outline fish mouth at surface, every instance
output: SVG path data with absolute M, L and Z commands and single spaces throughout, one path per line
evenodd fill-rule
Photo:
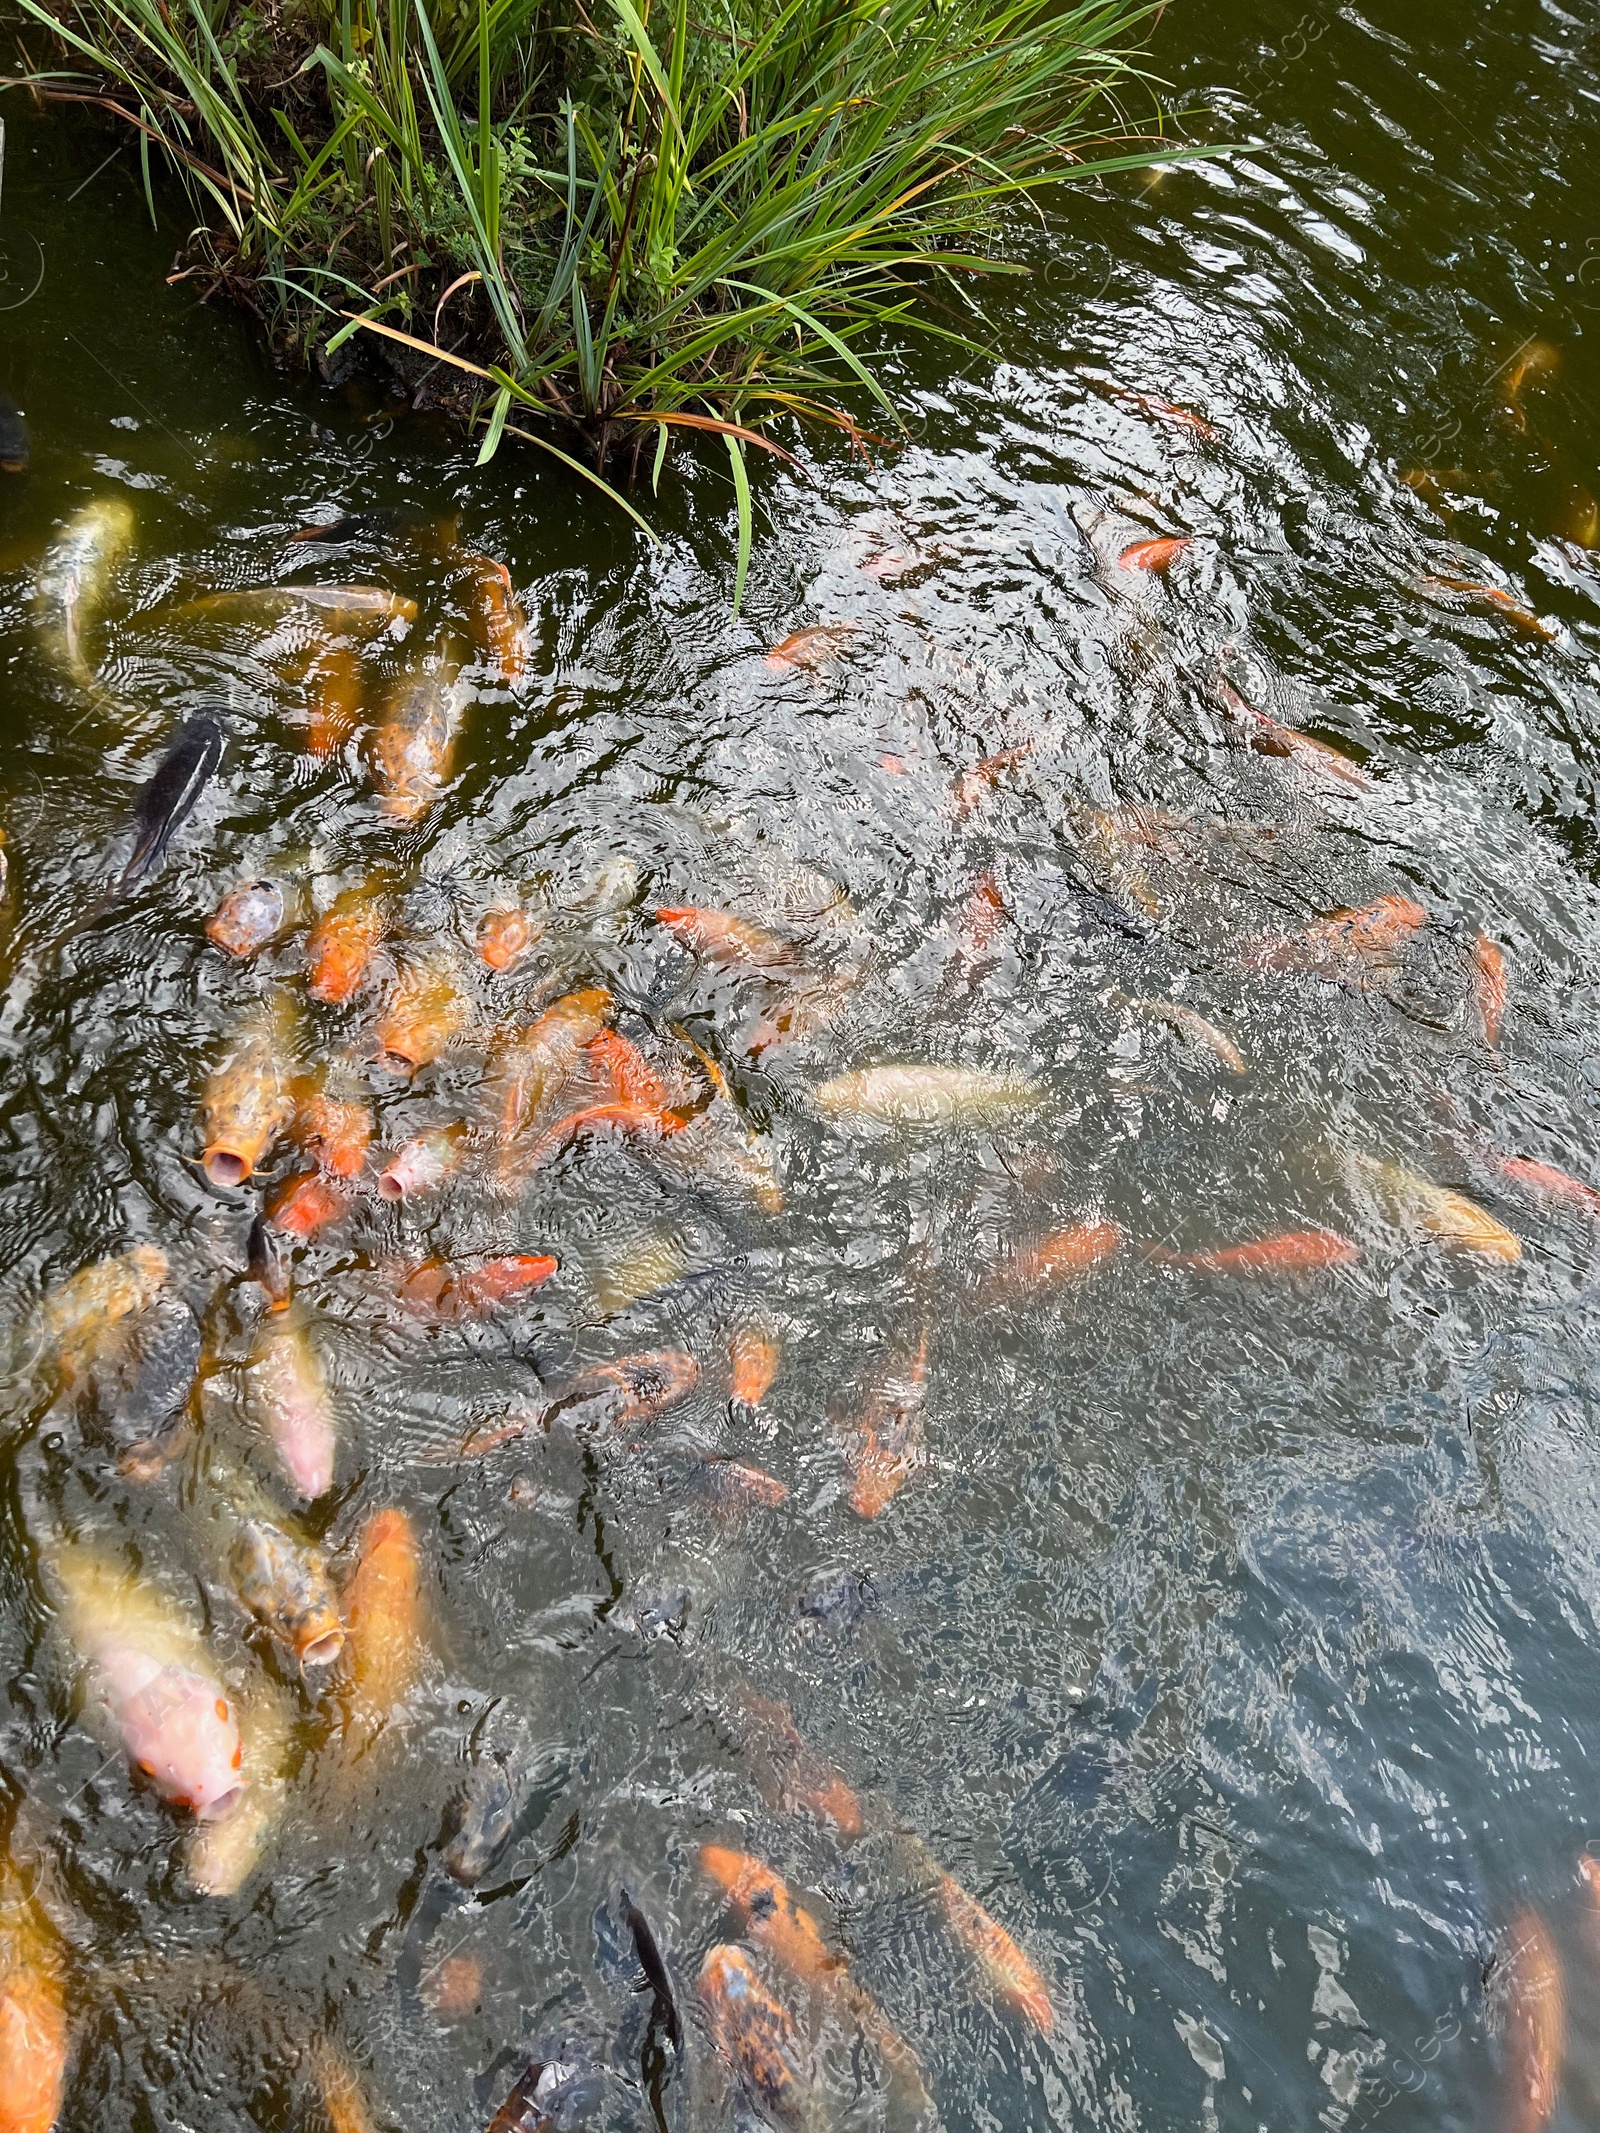
M 242 1184 L 251 1174 L 252 1166 L 248 1159 L 234 1151 L 223 1148 L 214 1148 L 206 1151 L 203 1168 L 211 1182 L 220 1186 L 236 1186 Z

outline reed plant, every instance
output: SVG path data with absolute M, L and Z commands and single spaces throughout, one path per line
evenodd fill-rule
M 19 0 L 56 42 L 65 64 L 27 76 L 37 94 L 95 100 L 137 129 L 145 162 L 164 155 L 191 194 L 207 265 L 270 312 L 280 333 L 332 350 L 357 331 L 384 336 L 413 363 L 442 364 L 493 453 L 505 433 L 551 416 L 584 439 L 598 469 L 619 449 L 653 444 L 656 480 L 673 430 L 716 432 L 728 448 L 748 548 L 747 446 L 776 450 L 780 416 L 835 426 L 857 443 L 896 422 L 882 360 L 912 330 L 974 346 L 976 276 L 1013 270 L 1004 241 L 1008 211 L 1043 189 L 1193 152 L 1166 138 L 1137 51 L 1145 0 L 235 0 Z

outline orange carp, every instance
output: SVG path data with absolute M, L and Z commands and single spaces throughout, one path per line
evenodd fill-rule
M 527 664 L 527 616 L 515 596 L 509 571 L 503 564 L 483 554 L 465 557 L 462 568 L 470 583 L 469 612 L 471 634 L 499 680 L 508 684 L 523 678 Z
M 1539 641 L 1548 642 L 1558 638 L 1559 629 L 1500 587 L 1463 577 L 1445 574 L 1427 574 L 1412 581 L 1414 589 L 1438 607 L 1503 619 L 1522 634 Z
M 1232 1073 L 1240 1074 L 1248 1072 L 1248 1062 L 1240 1049 L 1227 1034 L 1195 1010 L 1181 1003 L 1163 998 L 1140 998 L 1132 1001 L 1133 1006 L 1166 1025 L 1194 1050 L 1207 1052 Z
M 731 1398 L 736 1405 L 753 1408 L 759 1406 L 775 1379 L 782 1359 L 782 1345 L 775 1331 L 756 1320 L 746 1320 L 735 1326 L 729 1340 L 730 1384 Z
M 1488 1150 L 1488 1159 L 1500 1175 L 1540 1198 L 1565 1203 L 1594 1218 L 1600 1218 L 1600 1190 L 1557 1167 L 1537 1159 L 1506 1155 L 1497 1150 Z
M 1347 976 L 1362 963 L 1377 970 L 1393 965 L 1403 950 L 1427 922 L 1426 908 L 1411 898 L 1396 894 L 1383 897 L 1367 907 L 1340 909 L 1292 937 L 1257 948 L 1246 958 L 1252 967 L 1280 971 L 1302 971 L 1327 977 Z
M 1541 2133 L 1553 2115 L 1559 2096 L 1566 2037 L 1565 1993 L 1560 1960 L 1545 1925 L 1536 1911 L 1526 1905 L 1516 1915 L 1506 1939 L 1504 1981 L 1506 2082 L 1506 2123 L 1511 2133 Z
M 315 1501 L 331 1487 L 337 1447 L 337 1432 L 324 1373 L 303 1325 L 269 1320 L 261 1328 L 249 1363 L 248 1382 L 254 1412 L 276 1455 L 282 1473 L 301 1498 Z
M 543 935 L 543 925 L 536 915 L 526 909 L 496 907 L 486 912 L 478 923 L 475 936 L 475 952 L 488 969 L 502 975 L 515 968 Z
M 861 1518 L 875 1519 L 885 1511 L 916 1467 L 925 1462 L 922 1417 L 927 1397 L 928 1338 L 925 1330 L 913 1355 L 892 1359 L 873 1387 L 846 1452 L 850 1505 Z
M 1497 1046 L 1508 1000 L 1508 981 L 1505 955 L 1499 945 L 1481 931 L 1475 937 L 1470 954 L 1470 975 L 1473 1005 L 1481 1027 L 1485 1044 L 1492 1049 Z
M 227 893 L 205 926 L 206 936 L 225 953 L 237 960 L 245 960 L 278 936 L 285 920 L 285 899 L 277 883 L 262 878 L 242 884 Z
M 557 1403 L 558 1410 L 567 1411 L 599 1404 L 604 1425 L 625 1430 L 638 1428 L 688 1396 L 697 1386 L 701 1370 L 695 1358 L 687 1352 L 666 1350 L 627 1356 L 589 1370 L 565 1387 Z
M 616 1103 L 665 1110 L 673 1106 L 677 1092 L 672 1091 L 636 1044 L 616 1030 L 607 1029 L 592 1038 L 584 1048 L 587 1061 L 603 1081 Z
M 1288 1231 L 1227 1247 L 1182 1254 L 1157 1253 L 1164 1263 L 1199 1271 L 1226 1274 L 1300 1274 L 1353 1264 L 1361 1258 L 1360 1247 L 1347 1237 L 1322 1229 Z
M 363 1100 L 334 1097 L 322 1088 L 312 1087 L 303 1094 L 296 1110 L 292 1131 L 297 1144 L 328 1176 L 350 1180 L 361 1175 L 373 1131 L 372 1107 Z
M 1054 2027 L 1054 2009 L 1044 1977 L 999 1923 L 948 1873 L 941 1872 L 936 1883 L 937 1898 L 951 1931 L 975 1959 L 986 1980 L 1003 2001 L 1037 2029 L 1048 2034 Z
M 979 1309 L 1016 1302 L 1056 1290 L 1090 1271 L 1116 1254 L 1125 1242 L 1123 1230 L 1111 1221 L 1075 1223 L 1050 1233 L 1018 1251 L 978 1283 L 973 1300 Z
M 740 1729 L 746 1744 L 770 1770 L 772 1783 L 761 1788 L 769 1806 L 780 1806 L 787 1812 L 806 1812 L 833 1823 L 842 1844 L 855 1842 L 866 1826 L 862 1802 L 845 1780 L 809 1748 L 784 1705 L 741 1684 L 736 1699 Z
M 1360 791 L 1370 790 L 1374 782 L 1366 770 L 1334 748 L 1257 710 L 1220 675 L 1214 678 L 1214 687 L 1219 703 L 1240 728 L 1253 752 L 1288 761 L 1326 783 Z
M 1136 543 L 1121 552 L 1117 559 L 1120 568 L 1164 575 L 1192 543 L 1188 537 L 1163 537 Z
M 291 1047 L 294 1031 L 286 996 L 279 994 L 243 1026 L 209 1078 L 202 1103 L 203 1167 L 212 1184 L 226 1187 L 242 1185 L 262 1162 L 293 1115 Z
M 666 1140 L 682 1131 L 687 1121 L 681 1114 L 642 1103 L 620 1102 L 587 1106 L 558 1121 L 529 1150 L 525 1160 L 528 1171 L 539 1168 L 584 1136 L 614 1136 L 646 1142 Z
M 1517 432 L 1526 433 L 1528 426 L 1526 412 L 1522 405 L 1522 395 L 1531 384 L 1547 385 L 1560 369 L 1562 361 L 1561 350 L 1539 337 L 1523 344 L 1503 368 L 1506 409 Z
M 52 2133 L 64 2099 L 69 2040 L 62 1968 L 53 1935 L 9 1858 L 0 1855 L 0 2133 Z
M 994 753 L 969 766 L 958 775 L 952 788 L 951 808 L 958 820 L 971 812 L 993 792 L 1003 774 L 1028 758 L 1033 752 L 1034 744 L 1030 741 Z
M 654 914 L 658 922 L 666 927 L 700 959 L 727 970 L 783 970 L 793 965 L 796 948 L 763 928 L 726 911 L 697 907 L 658 907 Z
M 375 955 L 389 928 L 392 902 L 375 877 L 365 883 L 341 892 L 312 926 L 305 948 L 310 997 L 328 1005 L 347 1005 L 366 980 Z
M 1216 441 L 1221 434 L 1215 425 L 1193 411 L 1153 394 L 1125 386 L 1114 380 L 1083 373 L 1084 382 L 1107 397 L 1156 421 L 1206 441 Z
M 741 2084 L 762 2109 L 787 2125 L 799 2126 L 804 2117 L 803 2058 L 801 2038 L 790 2016 L 766 1989 L 748 1958 L 736 1946 L 718 1945 L 707 1952 L 696 1983 L 710 2037 L 717 2051 L 731 2064 Z
M 86 1713 L 118 1737 L 130 1760 L 168 1804 L 192 1810 L 200 1820 L 221 1816 L 238 1800 L 247 1783 L 238 1718 L 198 1632 L 174 1606 L 84 1547 L 60 1548 L 51 1563 L 66 1631 L 83 1663 L 81 1690 Z
M 456 735 L 467 699 L 458 663 L 451 657 L 436 652 L 413 664 L 399 679 L 387 699 L 380 720 L 368 738 L 368 764 L 383 812 L 398 821 L 416 821 L 440 795 L 451 774 Z
M 438 1257 L 402 1270 L 397 1291 L 402 1305 L 414 1315 L 451 1323 L 484 1316 L 536 1289 L 559 1270 L 560 1260 L 550 1255 L 516 1254 L 463 1262 Z
M 391 1072 L 407 1078 L 438 1058 L 467 1028 L 472 1007 L 454 971 L 447 963 L 429 958 L 414 962 L 402 973 L 377 1026 L 378 1063 Z
M 317 1171 L 293 1176 L 274 1192 L 266 1207 L 266 1220 L 274 1230 L 305 1240 L 348 1212 L 354 1200 L 354 1189 L 348 1180 Z
M 422 1611 L 422 1561 L 412 1524 L 403 1511 L 388 1507 L 373 1514 L 362 1531 L 358 1559 L 345 1593 L 346 1672 L 355 1708 L 382 1721 L 406 1699 L 422 1671 L 426 1653 Z
M 851 623 L 811 625 L 795 631 L 770 649 L 764 656 L 765 665 L 774 671 L 802 671 L 819 675 L 838 660 L 849 641 L 858 634 L 859 626 Z

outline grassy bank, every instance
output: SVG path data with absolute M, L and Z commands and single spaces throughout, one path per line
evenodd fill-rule
M 786 415 L 862 433 L 893 430 L 894 413 L 872 359 L 911 331 L 983 340 L 977 277 L 1004 269 L 1003 213 L 1022 196 L 1173 154 L 1134 55 L 1147 4 L 1139 0 L 525 0 L 19 0 L 54 48 L 47 63 L 28 34 L 36 94 L 94 100 L 138 131 L 145 166 L 164 156 L 187 186 L 198 218 L 196 267 L 261 309 L 276 337 L 309 353 L 372 332 L 486 429 L 485 452 L 531 421 L 579 433 L 599 466 L 623 449 L 657 470 L 674 429 L 721 432 L 744 502 L 744 452 Z

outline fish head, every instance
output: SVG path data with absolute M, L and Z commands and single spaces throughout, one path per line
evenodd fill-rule
M 158 1670 L 117 1702 L 117 1715 L 130 1757 L 168 1803 L 189 1808 L 200 1820 L 219 1817 L 238 1801 L 248 1782 L 243 1772 L 243 1749 L 236 1713 L 214 1680 L 173 1663 Z

